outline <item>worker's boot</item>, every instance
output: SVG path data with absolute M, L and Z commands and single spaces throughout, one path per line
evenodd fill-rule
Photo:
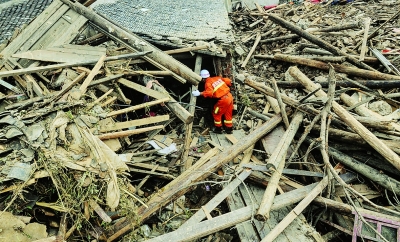
M 215 127 L 214 132 L 218 134 L 222 134 L 223 132 L 223 131 L 222 127 Z
M 227 134 L 232 134 L 233 130 L 233 127 L 227 127 L 226 126 L 225 131 Z

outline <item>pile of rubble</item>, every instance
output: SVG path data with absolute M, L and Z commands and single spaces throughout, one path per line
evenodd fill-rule
M 86 6 L 95 1 L 82 1 L 56 0 L 1 50 L 0 69 L 1 180 L 0 187 L 0 241 L 74 241 L 300 241 L 360 240 L 399 241 L 400 218 L 398 196 L 400 192 L 399 97 L 400 73 L 396 68 L 400 63 L 399 53 L 400 12 L 398 2 L 370 3 L 361 2 L 287 3 L 274 6 L 246 5 L 234 1 L 230 15 L 235 38 L 233 45 L 224 46 L 228 58 L 222 59 L 215 54 L 217 42 L 194 41 L 184 48 L 163 51 L 141 38 L 112 23 Z M 233 79 L 236 108 L 233 134 L 215 134 L 207 123 L 208 106 L 189 94 L 199 86 L 202 59 L 207 52 L 211 53 L 216 74 L 229 76 Z M 175 59 L 174 54 L 189 53 L 195 57 L 193 70 Z

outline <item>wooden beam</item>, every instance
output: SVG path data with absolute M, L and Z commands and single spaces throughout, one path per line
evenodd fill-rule
M 156 91 L 150 88 L 148 88 L 144 86 L 133 82 L 123 78 L 119 78 L 121 79 L 118 79 L 118 83 L 137 91 L 154 98 L 159 99 L 164 99 L 168 97 L 167 95 L 158 91 Z

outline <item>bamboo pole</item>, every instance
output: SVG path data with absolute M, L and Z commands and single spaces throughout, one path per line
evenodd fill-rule
M 388 161 L 400 171 L 400 159 L 398 155 L 360 123 L 349 113 L 342 107 L 338 103 L 334 101 L 333 104 L 333 109 L 336 114 L 351 128 L 357 133 L 367 142 L 379 153 Z M 309 91 L 312 92 L 319 87 L 315 84 L 296 67 L 289 67 L 289 73 L 298 81 Z M 326 93 L 320 90 L 315 93 L 316 96 L 325 97 Z
M 297 112 L 292 119 L 292 121 L 284 134 L 281 139 L 277 147 L 268 159 L 267 168 L 275 170 L 271 177 L 270 181 L 269 181 L 259 208 L 255 217 L 257 219 L 263 221 L 267 220 L 269 217 L 269 213 L 271 209 L 280 178 L 285 165 L 285 159 L 290 145 L 303 119 L 303 115 L 301 112 Z

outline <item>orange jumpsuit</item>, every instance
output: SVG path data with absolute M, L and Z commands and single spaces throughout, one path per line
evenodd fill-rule
M 205 80 L 205 90 L 200 94 L 206 98 L 214 98 L 218 99 L 217 103 L 214 105 L 213 112 L 214 125 L 217 127 L 222 127 L 222 116 L 224 116 L 224 123 L 225 127 L 232 127 L 233 96 L 230 92 L 231 80 L 228 78 L 224 78 L 218 76 L 214 77 L 210 77 Z

